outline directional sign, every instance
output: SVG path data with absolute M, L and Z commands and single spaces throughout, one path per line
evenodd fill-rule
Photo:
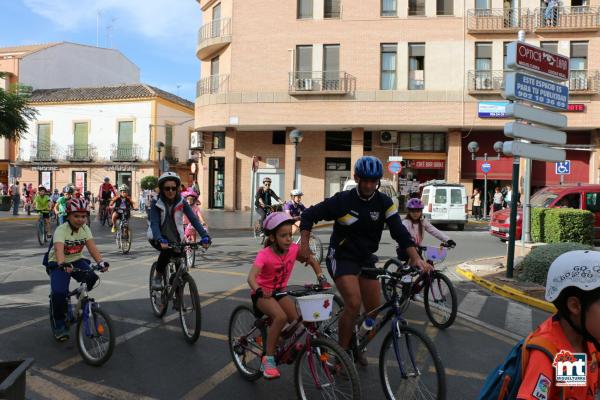
M 507 65 L 509 69 L 524 69 L 557 81 L 566 81 L 569 77 L 569 58 L 564 56 L 546 51 L 538 47 L 522 42 L 511 42 L 507 47 Z
M 534 126 L 519 122 L 511 122 L 504 125 L 504 135 L 511 138 L 520 138 L 540 143 L 555 144 L 561 145 L 566 144 L 567 137 L 565 132 L 550 129 L 542 127 Z
M 567 128 L 567 117 L 561 114 L 517 103 L 511 103 L 506 106 L 506 116 L 515 118 L 516 119 L 522 119 L 531 122 L 553 127 L 558 128 Z
M 402 170 L 402 166 L 400 162 L 396 161 L 391 161 L 393 162 L 389 162 L 387 166 L 388 170 L 393 174 L 399 174 Z
M 567 110 L 568 104 L 569 91 L 568 86 L 556 84 L 554 82 L 517 72 L 505 73 L 505 82 L 504 97 L 510 100 L 523 100 L 548 108 L 559 110 Z
M 555 174 L 560 175 L 570 175 L 571 171 L 571 169 L 570 160 L 566 160 L 564 161 L 555 163 Z
M 489 162 L 485 162 L 481 165 L 481 169 L 484 174 L 485 174 L 489 173 L 492 167 L 492 166 Z
M 527 158 L 542 161 L 554 161 L 552 162 L 564 161 L 566 157 L 566 151 L 547 147 L 543 145 L 528 143 L 513 141 L 503 142 L 503 153 L 507 155 Z

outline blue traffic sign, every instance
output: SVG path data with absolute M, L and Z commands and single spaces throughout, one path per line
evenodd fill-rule
M 400 162 L 396 161 L 391 161 L 393 162 L 389 162 L 387 166 L 388 170 L 393 174 L 399 174 L 402 170 L 402 166 Z
M 504 97 L 509 100 L 523 100 L 540 106 L 558 110 L 568 110 L 569 87 L 565 85 L 561 85 L 548 80 L 543 79 L 517 72 L 510 72 L 505 75 L 505 82 Z
M 562 162 L 556 162 L 555 165 L 555 174 L 560 175 L 570 175 L 570 160 L 566 160 Z
M 489 173 L 492 167 L 492 165 L 488 162 L 486 162 L 482 164 L 481 167 L 482 172 L 485 174 Z

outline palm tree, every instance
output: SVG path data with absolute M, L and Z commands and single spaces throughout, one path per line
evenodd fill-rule
M 16 86 L 8 90 L 0 89 L 0 138 L 6 138 L 11 140 L 18 139 L 27 131 L 29 121 L 34 120 L 37 114 L 36 110 L 28 105 L 28 95 L 23 93 L 23 86 L 15 85 Z M 6 77 L 6 74 L 0 73 L 0 78 Z

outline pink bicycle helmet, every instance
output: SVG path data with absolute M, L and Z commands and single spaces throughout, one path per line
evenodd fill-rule
M 417 198 L 413 198 L 408 201 L 407 206 L 408 209 L 424 209 L 424 206 L 421 200 Z
M 266 217 L 263 223 L 263 228 L 267 231 L 273 231 L 278 228 L 282 224 L 288 222 L 292 223 L 295 221 L 287 213 L 283 212 L 273 212 Z
M 187 190 L 180 194 L 183 198 L 187 198 L 187 197 L 191 196 L 196 199 L 198 199 L 198 195 L 195 191 L 191 190 Z

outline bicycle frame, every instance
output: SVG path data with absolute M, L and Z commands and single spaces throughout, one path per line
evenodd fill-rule
M 82 282 L 78 288 L 68 293 L 68 298 L 75 297 L 77 300 L 72 311 L 72 315 L 68 315 L 69 322 L 74 323 L 83 318 L 84 327 L 86 336 L 93 337 L 96 332 L 96 327 L 91 317 L 93 309 L 98 309 L 98 303 L 96 303 L 94 299 L 89 297 L 86 283 Z
M 171 258 L 170 263 L 174 263 L 176 272 L 172 279 L 172 285 L 169 281 L 171 280 L 170 273 L 166 268 L 165 271 L 167 274 L 167 298 L 169 299 L 173 297 L 178 289 L 182 282 L 182 277 L 188 273 L 188 267 L 185 261 L 185 256 L 182 252 L 181 254 Z

